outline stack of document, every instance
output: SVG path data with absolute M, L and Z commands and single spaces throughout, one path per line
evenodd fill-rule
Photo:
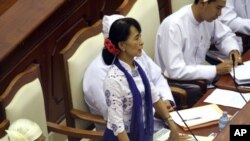
M 239 85 L 246 84 L 250 84 L 250 72 L 249 74 L 250 70 L 250 61 L 245 61 L 243 65 L 238 65 L 240 66 L 235 67 L 235 79 L 237 84 Z M 233 72 L 232 70 L 231 73 L 230 73 L 232 77 L 234 77 Z
M 169 137 L 170 131 L 171 130 L 164 128 L 155 133 L 153 137 L 153 141 L 166 141 Z M 196 138 L 200 141 L 211 141 L 215 138 L 210 136 L 209 137 L 203 136 L 199 136 L 195 135 Z M 190 138 L 189 137 L 188 141 L 197 141 L 190 135 L 189 134 Z
M 215 124 L 217 124 L 219 119 L 222 115 L 223 111 L 215 104 L 210 104 L 208 105 L 202 106 L 188 109 L 182 110 L 179 111 L 179 112 L 181 116 L 189 127 L 191 129 L 193 129 L 208 126 Z M 176 111 L 172 112 L 170 114 L 175 122 L 185 130 L 188 130 L 184 123 L 176 112 Z

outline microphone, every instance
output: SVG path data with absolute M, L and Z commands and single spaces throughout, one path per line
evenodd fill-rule
M 235 71 L 235 58 L 234 54 L 232 54 L 233 68 L 233 80 L 236 90 L 241 96 L 246 103 L 247 103 L 247 101 L 243 95 L 238 88 L 238 86 L 236 82 Z
M 180 118 L 181 118 L 182 122 L 184 123 L 188 130 L 196 141 L 198 141 L 198 140 L 194 134 L 189 127 L 185 121 L 182 117 L 177 109 L 177 107 L 175 110 Z

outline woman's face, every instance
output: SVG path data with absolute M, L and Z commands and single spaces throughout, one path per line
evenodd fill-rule
M 142 52 L 143 45 L 143 41 L 141 37 L 141 35 L 137 29 L 133 26 L 131 26 L 130 29 L 130 34 L 127 40 L 123 43 L 122 48 L 121 50 L 125 52 L 128 56 L 133 58 L 133 57 L 137 56 L 137 57 L 141 56 Z

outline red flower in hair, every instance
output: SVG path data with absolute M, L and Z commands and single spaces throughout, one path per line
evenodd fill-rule
M 109 52 L 115 56 L 119 54 L 120 53 L 120 49 L 116 48 L 114 44 L 112 43 L 110 39 L 106 38 L 108 39 L 105 39 L 104 44 L 105 47 L 108 51 Z

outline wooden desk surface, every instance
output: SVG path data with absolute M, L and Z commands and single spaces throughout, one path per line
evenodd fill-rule
M 217 136 L 214 140 L 215 141 L 229 141 L 230 135 L 230 125 L 250 125 L 250 114 L 249 110 L 250 106 L 250 102 L 248 102 L 237 114 L 230 122 L 231 123 L 227 125 L 223 131 L 219 134 Z
M 221 76 L 219 80 L 218 82 L 217 80 L 216 86 L 219 88 L 231 90 L 235 91 L 236 90 L 232 77 L 231 78 L 230 74 L 226 74 L 228 75 Z M 242 56 L 243 60 L 243 61 L 247 61 L 250 60 L 250 50 L 249 50 Z M 242 92 L 250 92 L 250 88 L 242 88 L 238 87 L 241 93 Z
M 192 132 L 196 135 L 207 136 L 211 133 L 213 132 L 215 133 L 219 133 L 218 123 L 213 125 L 201 128 L 195 129 L 192 130 Z M 194 106 L 195 107 L 206 105 L 211 103 L 207 103 L 203 102 L 212 92 L 215 89 L 208 89 L 208 90 L 204 95 Z M 223 111 L 227 111 L 230 115 L 232 115 L 238 111 L 240 109 L 234 108 L 223 106 L 218 105 Z M 190 134 L 188 131 L 185 131 L 179 127 L 179 131 L 183 133 Z
M 250 103 L 249 103 L 243 107 L 242 110 L 240 110 L 236 108 L 234 108 L 223 106 L 218 105 L 223 111 L 227 111 L 230 115 L 234 115 L 238 110 L 237 116 L 230 121 L 230 124 L 250 124 L 250 113 L 247 114 L 247 111 L 250 107 Z M 229 136 L 230 138 L 229 131 L 229 125 L 221 132 L 219 132 L 218 128 L 218 124 L 215 124 L 210 126 L 196 129 L 193 129 L 192 132 L 196 135 L 207 136 L 211 133 L 213 132 L 215 133 L 219 133 L 217 137 L 216 136 L 215 141 L 229 141 Z M 231 76 L 228 74 L 229 75 L 222 76 L 216 84 L 217 87 L 220 88 L 224 89 L 233 90 L 235 91 L 235 88 L 234 83 Z M 202 106 L 210 103 L 207 103 L 203 102 L 212 92 L 215 89 L 208 89 L 208 90 L 204 95 L 193 107 Z M 243 61 L 245 61 L 250 60 L 250 50 L 248 50 L 243 56 Z M 241 92 L 250 92 L 250 88 L 239 88 Z M 190 134 L 188 131 L 185 131 L 179 127 L 179 130 L 180 132 Z M 243 118 L 241 117 L 246 116 Z

